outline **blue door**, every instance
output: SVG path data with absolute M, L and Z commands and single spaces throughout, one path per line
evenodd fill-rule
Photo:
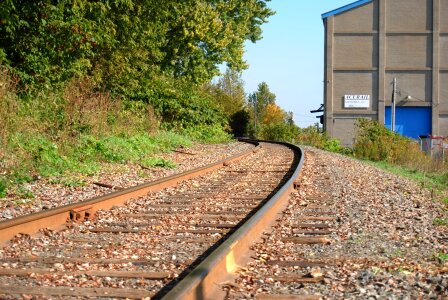
M 427 135 L 431 134 L 432 130 L 432 112 L 430 107 L 396 107 L 396 113 L 395 132 L 407 137 L 414 139 L 418 139 L 420 135 Z M 385 126 L 391 130 L 391 106 L 385 108 Z

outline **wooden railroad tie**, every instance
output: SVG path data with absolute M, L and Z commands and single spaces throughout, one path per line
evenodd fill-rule
M 19 295 L 53 296 L 68 296 L 97 297 L 120 298 L 141 299 L 149 297 L 153 297 L 155 293 L 143 290 L 124 288 L 91 288 L 69 287 L 41 287 L 33 286 L 33 287 L 10 285 L 0 285 L 0 294 Z
M 283 238 L 282 241 L 285 242 L 291 242 L 297 244 L 331 244 L 331 240 L 328 237 L 324 236 L 320 236 L 318 237 L 291 237 Z
M 295 228 L 319 228 L 326 229 L 331 227 L 330 225 L 322 223 L 296 223 L 298 224 L 294 224 L 290 227 Z
M 277 265 L 281 267 L 298 267 L 302 268 L 315 267 L 324 267 L 330 265 L 330 264 L 326 262 L 312 261 L 303 260 L 293 261 L 287 261 L 271 260 L 266 262 L 269 265 Z
M 287 274 L 289 275 L 279 276 L 275 276 L 271 278 L 275 281 L 276 281 L 288 283 L 318 283 L 323 281 L 323 277 L 309 277 L 305 275 L 297 274 Z
M 28 263 L 50 264 L 52 265 L 56 263 L 62 263 L 60 264 L 69 263 L 77 264 L 86 263 L 99 265 L 103 265 L 116 264 L 118 265 L 123 264 L 132 264 L 138 266 L 143 266 L 152 265 L 160 261 L 149 260 L 129 259 L 110 259 L 88 258 L 80 257 L 76 258 L 72 257 L 57 257 L 53 256 L 43 257 L 36 257 L 31 257 L 9 258 L 0 259 L 0 262 L 17 263 L 27 264 Z M 199 239 L 195 239 L 194 242 L 199 242 Z M 187 264 L 190 262 L 181 262 Z M 210 240 L 207 241 L 210 242 Z
M 171 274 L 167 272 L 151 272 L 129 271 L 114 271 L 110 270 L 102 271 L 93 270 L 79 271 L 69 271 L 65 272 L 61 271 L 55 271 L 48 269 L 42 269 L 35 268 L 31 269 L 0 269 L 0 276 L 11 276 L 28 277 L 32 274 L 41 275 L 45 275 L 50 274 L 63 276 L 68 274 L 76 276 L 87 275 L 99 277 L 106 277 L 129 278 L 140 278 L 156 280 L 161 280 L 166 279 L 171 277 Z
M 330 235 L 332 232 L 328 230 L 306 230 L 294 229 L 292 230 L 293 234 L 314 235 Z
M 190 230 L 184 229 L 186 230 L 175 230 L 172 232 L 177 233 L 184 233 L 201 234 L 214 234 L 218 233 L 220 234 L 228 232 L 225 230 Z
M 336 219 L 336 217 L 326 217 L 320 216 L 322 217 L 314 216 L 301 216 L 300 215 L 299 220 L 314 221 L 335 221 Z
M 321 300 L 322 298 L 321 296 L 313 295 L 296 295 L 276 294 L 258 294 L 260 295 L 256 295 L 255 299 L 258 300 Z

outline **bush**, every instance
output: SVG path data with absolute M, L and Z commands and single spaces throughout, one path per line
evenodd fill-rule
M 220 143 L 229 141 L 231 139 L 231 135 L 225 131 L 223 127 L 219 125 L 197 125 L 195 126 L 191 126 L 187 128 L 179 131 L 194 140 L 199 142 L 212 143 Z
M 364 119 L 359 119 L 357 122 L 358 132 L 355 140 L 354 149 L 355 156 L 359 158 L 375 161 L 384 161 L 393 164 L 425 172 L 431 172 L 441 170 L 447 167 L 434 161 L 421 150 L 418 142 L 392 132 L 378 122 Z
M 263 125 L 262 124 L 259 134 L 260 139 L 276 141 L 291 142 L 294 140 L 298 132 L 298 128 L 294 125 L 283 123 L 273 123 L 275 124 Z
M 336 139 L 330 138 L 324 133 L 319 132 L 315 126 L 311 126 L 300 130 L 297 136 L 298 143 L 311 146 L 320 149 L 328 151 L 350 155 L 352 153 L 351 149 L 341 146 L 340 141 Z

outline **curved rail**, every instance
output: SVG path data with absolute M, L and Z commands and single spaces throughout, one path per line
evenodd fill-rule
M 32 234 L 37 233 L 40 229 L 45 228 L 55 229 L 60 228 L 66 224 L 68 220 L 78 221 L 87 219 L 93 216 L 95 212 L 101 209 L 108 209 L 113 206 L 122 204 L 130 199 L 145 195 L 150 192 L 157 191 L 176 184 L 181 181 L 196 177 L 214 170 L 245 157 L 254 151 L 257 151 L 260 146 L 255 140 L 244 140 L 244 142 L 253 144 L 257 147 L 253 149 L 247 150 L 220 161 L 201 167 L 154 181 L 93 198 L 88 200 L 55 208 L 49 210 L 31 214 L 0 222 L 0 245 L 4 244 L 18 234 Z
M 229 279 L 239 266 L 245 264 L 250 258 L 248 254 L 250 245 L 262 235 L 263 231 L 267 228 L 275 221 L 276 217 L 286 206 L 289 195 L 294 187 L 294 183 L 298 178 L 303 164 L 304 158 L 302 149 L 292 144 L 276 142 L 270 142 L 284 145 L 294 150 L 297 156 L 294 172 L 290 178 L 278 192 L 258 211 L 243 225 L 214 251 L 201 263 L 169 292 L 163 298 L 164 300 L 193 299 L 216 299 L 223 298 L 216 296 L 220 293 L 219 288 L 219 284 Z M 242 139 L 239 141 L 251 142 L 255 142 L 255 140 Z

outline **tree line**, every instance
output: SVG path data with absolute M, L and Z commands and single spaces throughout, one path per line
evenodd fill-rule
M 222 0 L 42 0 L 35 1 L 19 0 L 3 0 L 0 4 L 0 63 L 17 81 L 17 92 L 21 99 L 32 102 L 36 94 L 60 92 L 62 99 L 65 91 L 75 83 L 81 91 L 85 85 L 90 87 L 89 93 L 109 93 L 113 99 L 118 98 L 128 102 L 140 102 L 151 106 L 155 115 L 166 128 L 184 129 L 198 124 L 232 129 L 235 135 L 253 134 L 267 124 L 292 122 L 292 117 L 275 105 L 275 96 L 269 90 L 267 84 L 261 83 L 257 91 L 246 97 L 240 76 L 242 70 L 248 67 L 243 58 L 245 41 L 256 42 L 262 38 L 261 26 L 275 13 L 266 5 L 271 0 L 248 0 L 244 1 Z M 211 82 L 219 73 L 219 67 L 226 63 L 228 70 L 216 83 Z M 254 119 L 261 125 L 257 130 Z M 137 107 L 135 103 L 127 106 Z

